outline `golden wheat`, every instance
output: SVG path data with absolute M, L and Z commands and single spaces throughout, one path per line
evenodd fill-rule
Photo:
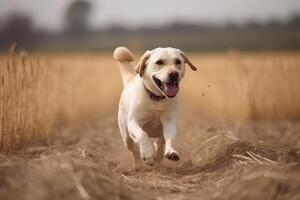
M 183 90 L 185 100 L 201 111 L 200 114 L 218 119 L 245 120 L 300 119 L 300 56 L 296 53 L 274 53 L 242 54 L 238 52 L 228 52 L 227 54 L 211 55 L 192 55 L 192 59 L 198 67 L 199 71 L 195 73 L 189 72 L 185 81 Z
M 71 55 L 39 55 L 28 56 L 24 53 L 18 54 L 12 51 L 9 54 L 1 57 L 0 70 L 1 85 L 0 90 L 1 95 L 0 102 L 0 151 L 6 151 L 21 148 L 30 144 L 49 143 L 52 139 L 54 128 L 71 123 L 75 125 L 91 119 L 111 110 L 112 106 L 117 107 L 112 103 L 112 99 L 116 99 L 120 92 L 120 86 L 121 82 L 115 75 L 118 71 L 118 67 L 112 68 L 106 64 L 112 64 L 109 58 L 95 59 L 97 56 L 83 55 L 79 58 Z M 117 81 L 112 81 L 112 77 Z
M 34 92 L 37 82 L 39 82 L 38 75 L 38 71 L 35 63 L 31 60 L 27 62 L 24 56 L 20 57 L 11 52 L 5 59 L 1 59 L 0 78 L 1 76 L 1 89 L 0 87 L 1 95 L 1 106 L 0 117 L 1 121 L 0 128 L 1 144 L 0 148 L 4 150 L 8 148 L 19 148 L 28 141 L 32 137 L 28 137 L 28 135 L 35 135 L 36 131 L 36 125 L 35 116 L 36 104 L 31 102 L 34 98 Z
M 56 128 L 68 124 L 76 125 L 108 112 L 116 111 L 121 88 L 121 81 L 117 65 L 110 55 L 86 54 L 56 54 L 26 55 L 26 53 L 17 54 L 12 49 L 10 53 L 0 57 L 0 150 L 5 151 L 21 148 L 30 144 L 51 143 Z M 241 120 L 266 119 L 300 119 L 300 56 L 296 53 L 273 53 L 243 54 L 236 52 L 230 52 L 226 54 L 191 55 L 191 59 L 200 70 L 196 72 L 188 71 L 182 85 L 183 106 L 190 103 L 201 116 L 225 119 Z

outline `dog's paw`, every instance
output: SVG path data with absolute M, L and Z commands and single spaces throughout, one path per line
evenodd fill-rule
M 147 145 L 149 146 L 140 146 L 141 159 L 143 160 L 145 164 L 152 166 L 153 166 L 155 162 L 154 155 L 154 147 L 151 145 Z
M 173 151 L 166 152 L 165 155 L 166 158 L 173 161 L 177 161 L 180 160 L 180 154 L 176 151 L 173 150 Z
M 148 158 L 144 157 L 142 158 L 146 165 L 153 166 L 155 163 L 155 159 L 152 157 Z

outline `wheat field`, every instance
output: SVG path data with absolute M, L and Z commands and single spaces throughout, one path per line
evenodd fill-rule
M 186 82 L 184 90 L 188 96 L 192 101 L 191 103 L 201 110 L 201 113 L 218 118 L 236 120 L 258 120 L 299 119 L 300 108 L 299 81 L 300 70 L 299 72 L 300 60 L 299 54 L 295 53 L 274 53 L 268 52 L 262 53 L 242 54 L 238 52 L 230 51 L 227 54 L 192 56 L 199 67 L 199 73 L 190 75 Z
M 300 154 L 300 52 L 273 52 L 243 53 L 235 51 L 206 54 L 190 54 L 190 59 L 198 68 L 197 73 L 188 70 L 181 86 L 181 113 L 178 125 L 178 136 L 176 144 L 182 156 L 182 160 L 175 163 L 166 160 L 159 166 L 134 169 L 130 160 L 130 155 L 125 149 L 120 138 L 116 121 L 118 100 L 121 90 L 121 81 L 118 67 L 110 54 L 99 54 L 95 53 L 31 54 L 16 51 L 13 46 L 9 53 L 0 55 L 0 199 L 169 199 L 298 199 L 300 194 L 299 168 Z
M 110 106 L 113 105 L 111 99 L 116 100 L 119 95 L 121 83 L 117 75 L 118 69 L 112 66 L 111 60 L 108 56 L 104 56 L 103 59 L 97 59 L 97 57 L 92 55 L 81 55 L 79 59 L 76 55 L 34 55 L 28 56 L 25 52 L 17 53 L 13 51 L 9 54 L 1 57 L 1 61 L 0 76 L 2 81 L 1 88 L 1 110 L 0 114 L 1 118 L 0 130 L 1 142 L 1 150 L 17 149 L 36 142 L 51 143 L 52 129 L 70 124 L 75 125 L 110 111 Z M 116 81 L 110 82 L 112 76 Z M 104 66 L 108 66 L 107 70 Z

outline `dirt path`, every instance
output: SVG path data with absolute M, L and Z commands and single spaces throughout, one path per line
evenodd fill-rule
M 152 168 L 148 167 L 137 170 L 132 168 L 128 151 L 124 147 L 120 138 L 116 122 L 116 113 L 103 117 L 99 121 L 76 128 L 66 128 L 60 132 L 60 138 L 54 146 L 34 148 L 7 156 L 0 156 L 0 200 L 21 199 L 32 200 L 41 199 L 179 199 L 300 199 L 300 122 L 294 122 L 237 124 L 233 125 L 222 123 L 203 121 L 193 115 L 192 111 L 185 110 L 179 124 L 177 146 L 182 155 L 182 160 L 178 162 L 165 161 L 160 165 Z

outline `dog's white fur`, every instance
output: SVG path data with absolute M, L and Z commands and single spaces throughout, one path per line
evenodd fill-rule
M 113 56 L 119 63 L 124 88 L 119 103 L 118 122 L 121 135 L 125 146 L 133 153 L 134 161 L 136 167 L 142 165 L 144 161 L 147 165 L 151 165 L 162 160 L 164 156 L 171 160 L 179 160 L 179 153 L 174 149 L 172 144 L 176 134 L 176 121 L 178 109 L 178 95 L 170 99 L 164 92 L 155 82 L 153 78 L 154 76 L 163 83 L 167 83 L 170 71 L 176 71 L 179 75 L 179 81 L 183 78 L 185 71 L 185 63 L 189 64 L 193 70 L 197 70 L 184 53 L 178 49 L 170 48 L 157 48 L 151 51 L 147 51 L 141 58 L 135 69 L 131 64 L 133 57 L 132 53 L 125 47 L 118 47 L 114 52 Z M 158 96 L 165 95 L 165 99 L 158 101 L 151 99 L 145 90 L 144 85 L 153 93 Z M 162 60 L 163 64 L 157 64 L 157 60 Z M 150 138 L 155 138 L 154 144 Z M 175 62 L 177 59 L 177 65 Z

